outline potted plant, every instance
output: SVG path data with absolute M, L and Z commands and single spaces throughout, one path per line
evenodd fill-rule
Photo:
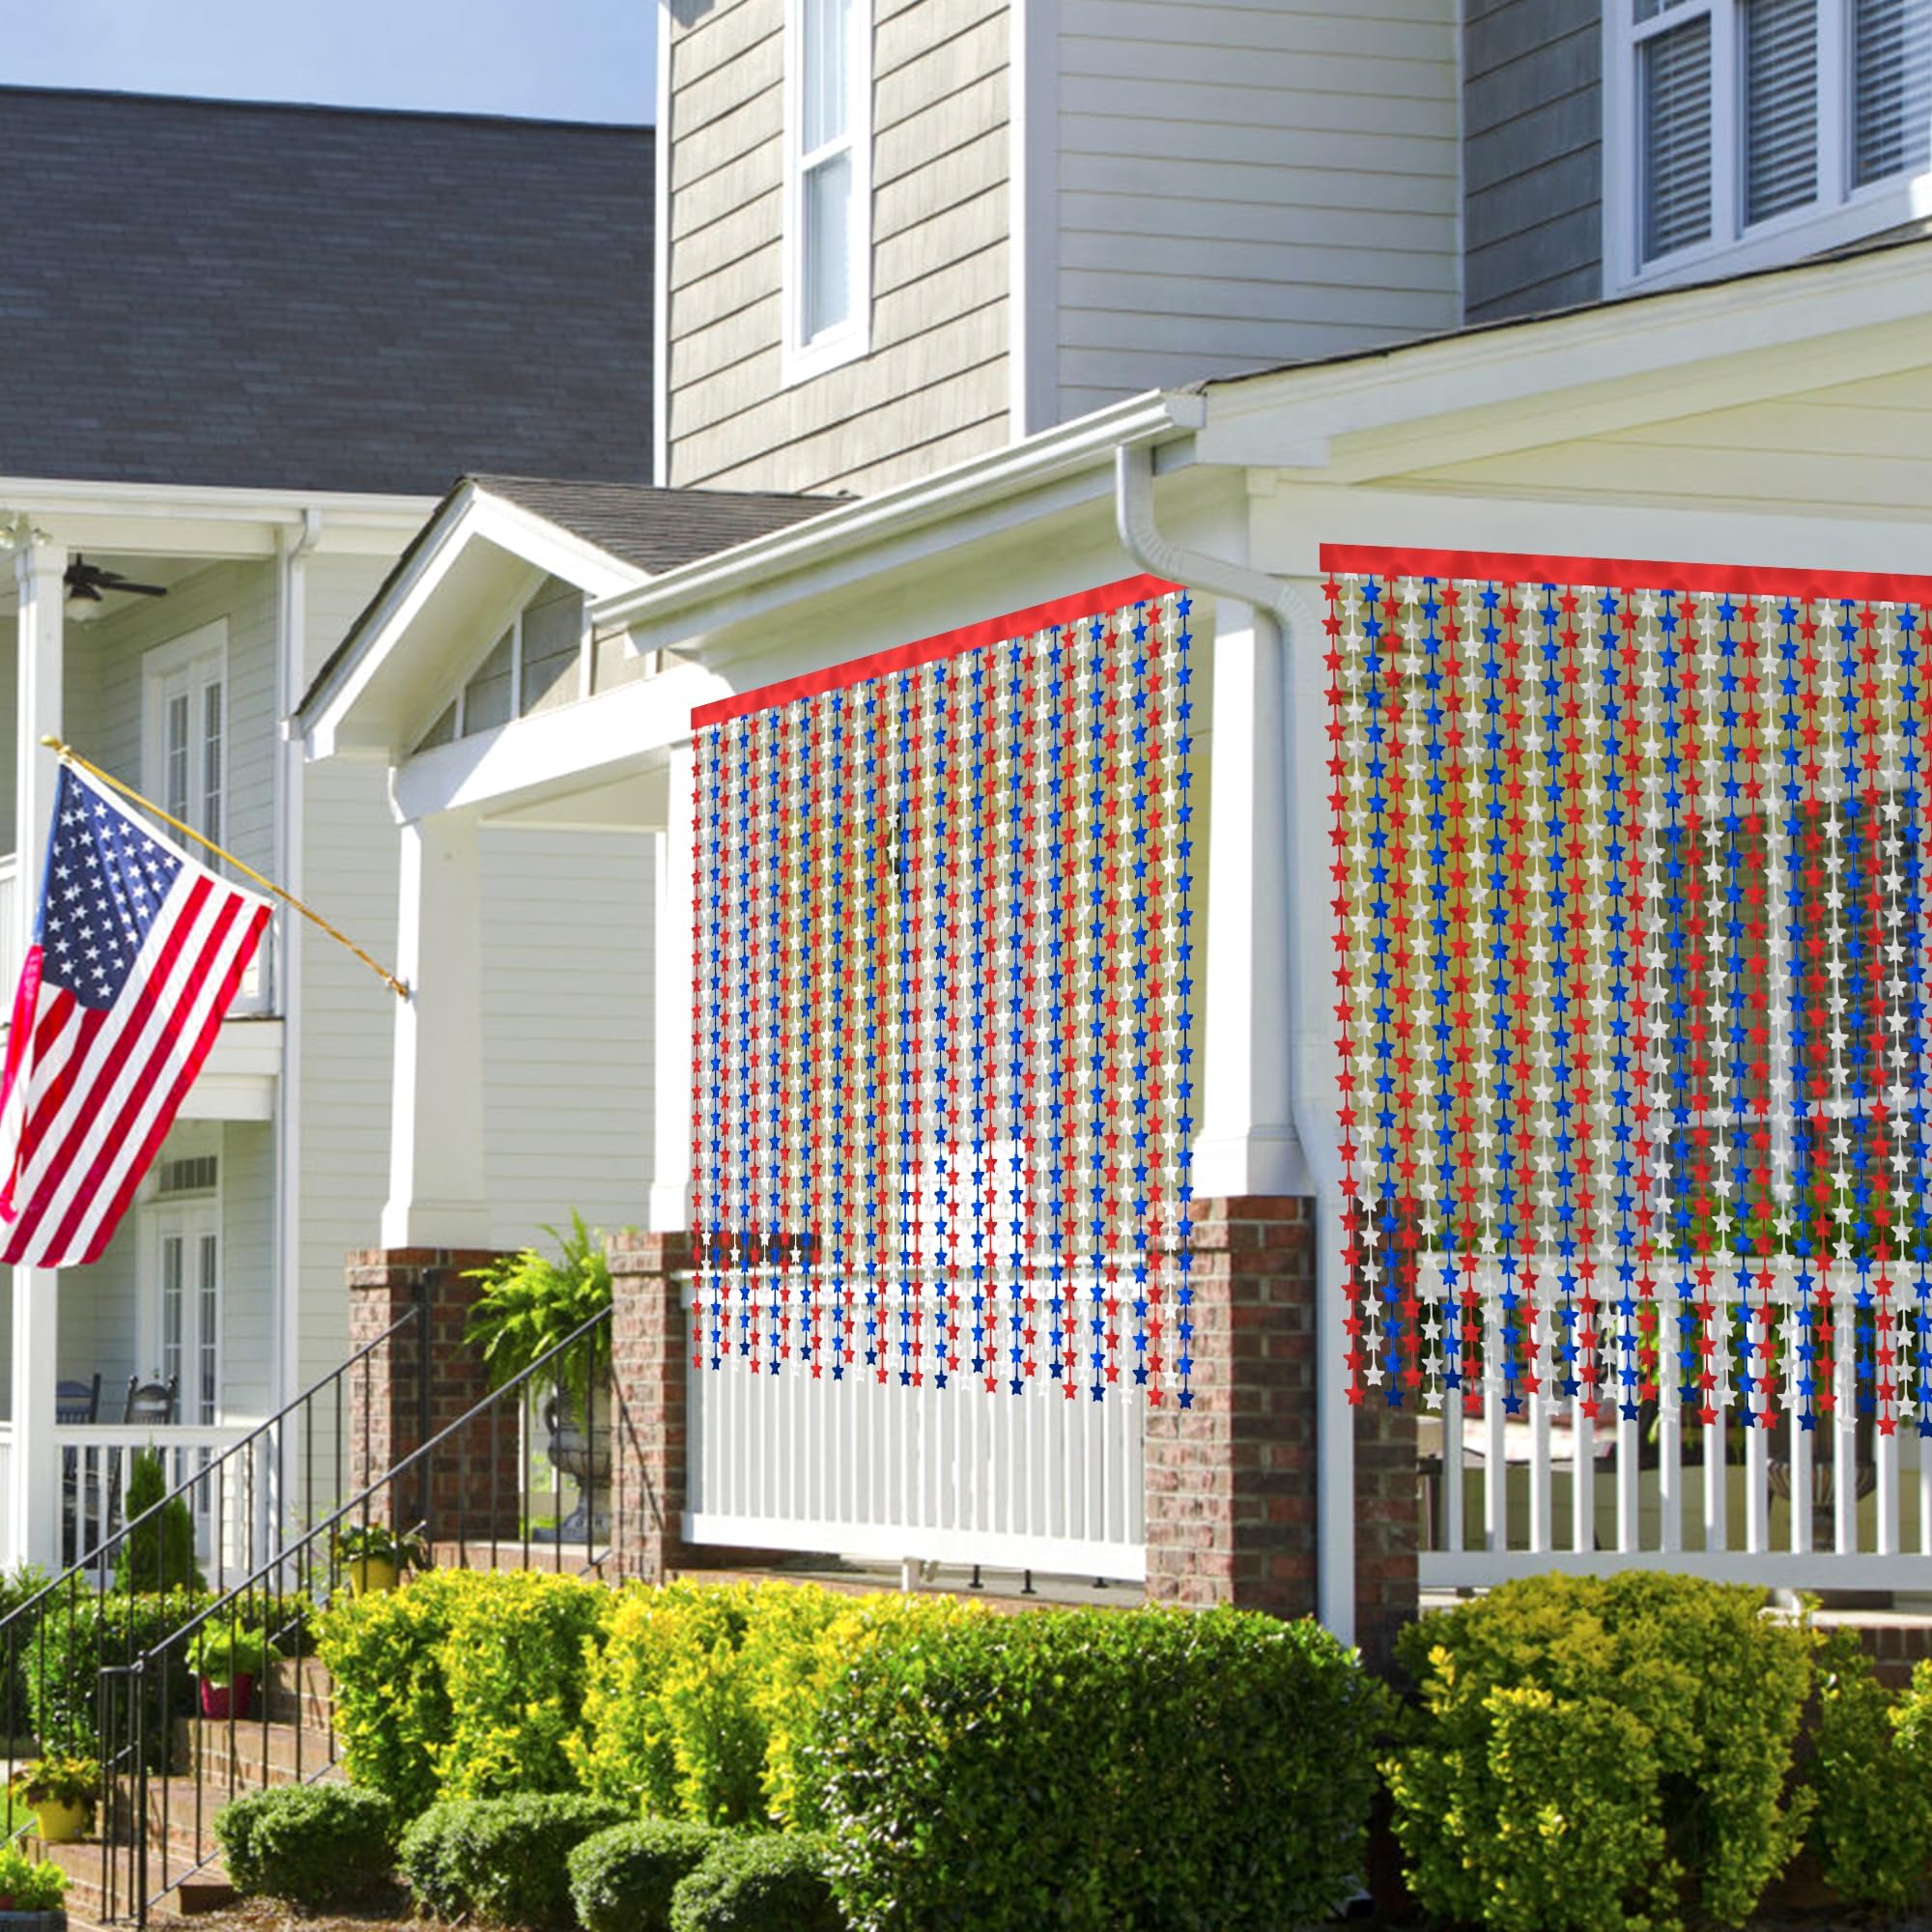
M 52 1861 L 32 1861 L 14 1844 L 0 1845 L 0 1927 L 6 1932 L 63 1932 L 67 1922 L 64 1904 L 67 1876 Z
M 200 1706 L 203 1716 L 212 1719 L 243 1719 L 249 1715 L 255 1686 L 280 1652 L 263 1629 L 205 1622 L 187 1645 L 186 1662 L 197 1675 Z
M 578 1482 L 586 1498 L 609 1486 L 611 1468 L 608 1393 L 611 1327 L 607 1320 L 567 1349 L 559 1346 L 611 1307 L 611 1276 L 601 1233 L 587 1228 L 581 1214 L 573 1209 L 568 1236 L 547 1224 L 542 1231 L 557 1245 L 555 1260 L 528 1248 L 467 1274 L 482 1287 L 467 1326 L 466 1339 L 480 1351 L 494 1388 L 503 1386 L 546 1358 L 551 1389 L 542 1410 L 552 1464 Z M 561 1540 L 597 1532 L 584 1500 L 554 1533 Z
M 53 1843 L 72 1842 L 84 1833 L 91 1808 L 100 1790 L 100 1768 L 98 1760 L 84 1755 L 50 1752 L 20 1767 L 12 1779 L 12 1794 L 35 1812 L 37 1833 L 43 1841 Z
M 430 1568 L 430 1552 L 422 1535 L 412 1531 L 398 1531 L 377 1521 L 337 1528 L 334 1538 L 334 1554 L 355 1595 L 393 1591 L 406 1572 Z

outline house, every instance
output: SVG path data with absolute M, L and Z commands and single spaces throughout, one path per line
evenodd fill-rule
M 1884 1435 L 1864 1487 L 1852 1402 L 1826 1423 L 1839 1479 L 1830 1540 L 1769 1486 L 1768 1429 L 1745 1431 L 1733 1495 L 1721 1433 L 1703 1443 L 1701 1498 L 1684 1499 L 1694 1432 L 1673 1408 L 1652 1467 L 1634 1406 L 1597 1417 L 1542 1393 L 1520 1422 L 1496 1351 L 1471 1415 L 1351 1401 L 1344 1262 L 1358 1247 L 1331 980 L 1327 588 L 1340 637 L 1357 637 L 1363 582 L 1322 549 L 1442 559 L 1446 574 L 1576 584 L 1791 572 L 1812 586 L 1923 575 L 1932 365 L 1932 245 L 1922 240 L 1932 30 L 1921 11 L 1844 0 L 1796 7 L 1530 4 L 1397 10 L 1087 4 L 736 5 L 667 11 L 661 80 L 658 479 L 674 490 L 858 491 L 842 503 L 588 597 L 597 656 L 627 679 L 553 712 L 465 731 L 449 695 L 489 661 L 507 606 L 470 617 L 434 578 L 491 492 L 447 502 L 412 565 L 304 696 L 296 720 L 312 757 L 376 753 L 387 763 L 416 892 L 421 1017 L 399 1026 L 393 1156 L 418 1206 L 393 1195 L 382 1238 L 442 1293 L 428 1248 L 480 1240 L 481 1157 L 434 1131 L 432 1096 L 480 1077 L 460 1017 L 429 1033 L 438 1000 L 476 1011 L 464 962 L 481 902 L 474 825 L 513 814 L 648 829 L 663 852 L 635 1000 L 654 1029 L 649 1233 L 620 1245 L 619 1382 L 651 1392 L 634 1472 L 652 1499 L 636 1556 L 655 1571 L 703 1545 L 846 1551 L 1128 1577 L 1161 1599 L 1311 1609 L 1379 1647 L 1428 1586 L 1478 1585 L 1525 1568 L 1661 1563 L 1783 1585 L 1932 1590 L 1932 1470 L 1919 1434 Z M 1020 635 L 1104 584 L 1146 602 L 1148 578 L 1192 589 L 1192 777 L 1207 827 L 1190 905 L 1204 1038 L 1190 1154 L 1198 1406 L 973 1408 L 977 1397 L 714 1375 L 691 1284 L 692 1060 L 696 867 L 720 863 L 696 818 L 693 723 Z M 1825 1459 L 1778 1423 L 1798 1492 Z M 1419 1549 L 1418 1486 L 1428 1468 L 1438 1504 Z
M 398 867 L 382 769 L 305 766 L 280 723 L 458 473 L 496 468 L 621 484 L 649 469 L 652 134 L 640 129 L 0 88 L 0 182 L 31 219 L 0 271 L 8 373 L 0 383 L 0 524 L 10 538 L 0 706 L 0 966 L 14 970 L 30 937 L 55 762 L 39 743 L 50 731 L 308 900 L 382 957 L 394 952 Z M 121 1427 L 130 1379 L 175 1385 L 172 1465 L 178 1477 L 276 1412 L 349 1354 L 341 1260 L 384 1201 L 392 997 L 355 961 L 299 921 L 277 922 L 134 1208 L 99 1264 L 60 1272 L 14 1271 L 0 1555 L 54 1563 L 76 1556 L 112 1514 L 127 1453 L 155 1431 Z M 531 1083 L 564 1083 L 615 1149 L 633 1126 L 620 1075 L 643 1069 L 641 1022 L 615 1017 L 598 1067 L 571 1065 L 526 1018 L 490 1103 L 496 1241 L 518 1243 L 548 1216 L 571 1137 L 521 1133 Z M 590 859 L 568 832 L 488 852 L 487 863 L 537 884 L 538 923 L 492 954 L 483 983 L 494 1009 L 523 1013 L 587 903 L 612 878 L 646 877 L 634 841 Z M 321 1407 L 305 1452 L 313 1502 L 332 1494 L 342 1448 Z M 628 1197 L 634 1178 L 573 1166 L 573 1196 L 599 1212 Z

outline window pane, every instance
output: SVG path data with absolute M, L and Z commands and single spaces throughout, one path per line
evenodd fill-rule
M 512 633 L 505 631 L 464 693 L 464 732 L 468 735 L 507 724 L 512 714 Z
M 817 165 L 807 174 L 804 185 L 804 335 L 808 341 L 846 321 L 850 313 L 850 244 L 852 172 L 850 154 L 841 154 Z
M 172 815 L 185 820 L 188 815 L 189 701 L 185 692 L 168 697 L 165 718 L 165 806 Z
M 525 714 L 574 699 L 578 695 L 582 628 L 582 598 L 576 590 L 565 587 L 532 603 L 524 613 L 521 713 Z
M 223 685 L 218 679 L 204 686 L 204 725 L 203 814 L 200 827 L 206 836 L 218 841 L 222 836 L 222 801 L 224 759 L 223 725 Z
M 1932 0 L 1856 0 L 1853 41 L 1854 144 L 1854 185 L 1861 185 L 1899 173 L 1923 171 L 1932 159 Z
M 215 1422 L 218 1389 L 218 1245 L 216 1236 L 205 1234 L 200 1240 L 199 1320 L 198 1348 L 199 1362 L 198 1419 L 204 1423 Z
M 184 1241 L 180 1236 L 169 1236 L 161 1243 L 161 1350 L 160 1373 L 164 1380 L 181 1373 L 184 1316 Z
M 456 734 L 456 704 L 453 699 L 444 709 L 414 748 L 419 752 L 452 742 Z
M 1708 15 L 1646 41 L 1639 51 L 1642 140 L 1642 254 L 1647 261 L 1711 236 L 1711 25 Z
M 848 122 L 849 27 L 851 0 L 801 0 L 801 28 L 804 42 L 802 71 L 802 153 L 808 155 L 846 134 Z
M 1817 0 L 1751 0 L 1743 14 L 1743 92 L 1745 114 L 1744 221 L 1752 224 L 1815 200 L 1817 187 Z

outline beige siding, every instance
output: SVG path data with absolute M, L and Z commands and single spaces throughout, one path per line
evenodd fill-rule
M 652 1089 L 651 840 L 643 835 L 498 829 L 484 832 L 482 857 L 486 936 L 484 985 L 486 1170 L 493 1245 L 548 1244 L 541 1224 L 567 1226 L 572 1208 L 606 1230 L 645 1223 L 651 1158 Z
M 1370 10 L 1293 0 L 1263 8 L 1191 0 L 1060 0 L 1059 64 L 1057 411 L 1063 420 L 1148 387 L 1350 350 L 1453 327 L 1459 322 L 1456 7 L 1453 0 L 1380 0 Z
M 1008 400 L 1007 133 L 1009 25 L 1007 0 L 932 0 L 874 6 L 872 330 L 868 356 L 786 388 L 781 368 L 782 0 L 726 0 L 672 31 L 670 174 L 672 254 L 668 358 L 670 481 L 726 487 L 872 491 L 931 469 L 937 449 L 952 458 L 998 446 L 1006 438 Z

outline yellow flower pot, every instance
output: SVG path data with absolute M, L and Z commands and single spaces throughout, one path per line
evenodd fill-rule
M 350 1558 L 344 1563 L 352 1593 L 358 1595 L 394 1591 L 399 1581 L 398 1569 L 393 1560 L 380 1557 Z
M 86 1800 L 68 1803 L 49 1801 L 34 1806 L 38 1835 L 46 1843 L 63 1843 L 75 1841 L 82 1837 L 86 1827 L 90 1807 Z

